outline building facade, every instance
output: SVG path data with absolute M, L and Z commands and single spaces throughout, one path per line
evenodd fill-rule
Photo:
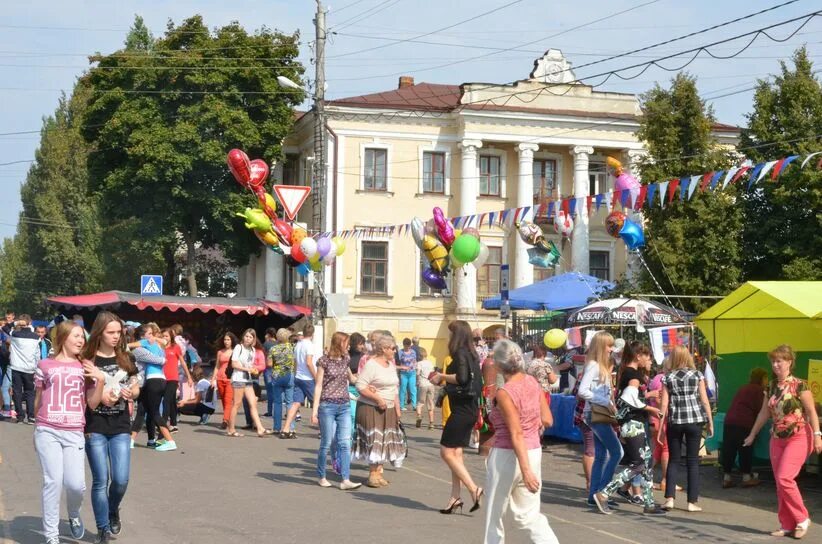
M 605 170 L 605 157 L 615 157 L 631 171 L 644 150 L 637 138 L 639 105 L 636 95 L 602 92 L 578 83 L 568 61 L 555 49 L 535 61 L 529 78 L 510 85 L 478 83 L 451 85 L 416 83 L 409 77 L 401 77 L 396 90 L 327 101 L 328 165 L 323 231 L 406 224 L 416 215 L 426 221 L 436 205 L 452 218 L 527 206 L 534 207 L 569 196 L 580 197 L 610 191 L 614 180 Z M 352 331 L 391 330 L 400 338 L 416 336 L 438 357 L 444 356 L 448 322 L 459 317 L 481 328 L 502 324 L 496 313 L 481 310 L 482 299 L 499 293 L 501 265 L 509 264 L 512 289 L 561 273 L 574 270 L 612 281 L 630 272 L 624 243 L 608 236 L 603 226 L 607 208 L 575 214 L 573 235 L 565 239 L 553 231 L 553 217 L 536 217 L 546 234 L 563 254 L 557 269 L 537 269 L 528 263 L 527 246 L 511 228 L 481 227 L 480 234 L 490 253 L 487 261 L 479 270 L 470 264 L 450 274 L 448 291 L 435 293 L 420 280 L 425 261 L 410 235 L 390 235 L 348 239 L 346 253 L 323 275 L 323 290 L 333 301 L 325 324 L 326 335 L 335 330 Z M 268 250 L 240 270 L 240 294 L 288 301 L 304 294 L 309 281 L 298 282 L 276 254 Z M 314 138 L 312 114 L 301 116 L 284 146 L 287 160 L 275 167 L 273 179 L 292 184 L 310 184 Z M 732 143 L 737 134 L 735 127 L 717 126 L 715 133 L 721 142 Z M 310 225 L 312 211 L 307 203 L 297 219 Z

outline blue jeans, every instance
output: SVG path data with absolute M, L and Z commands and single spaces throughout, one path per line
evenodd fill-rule
M 339 404 L 326 402 L 321 402 L 318 408 L 318 416 L 320 427 L 321 441 L 317 459 L 317 473 L 320 478 L 326 478 L 326 467 L 328 454 L 333 440 L 336 452 L 335 458 L 339 461 L 340 469 L 340 474 L 343 480 L 350 480 L 351 442 L 352 434 L 350 408 L 349 402 Z
M 273 380 L 272 369 L 267 367 L 264 372 L 263 376 L 266 393 L 267 407 L 267 414 L 273 414 L 272 410 L 273 406 Z
M 111 513 L 117 513 L 128 486 L 130 466 L 130 435 L 126 433 L 111 435 L 92 433 L 86 439 L 86 452 L 93 479 L 91 494 L 92 505 L 98 530 L 110 529 L 109 517 Z
M 278 432 L 282 431 L 283 415 L 283 402 L 287 406 L 285 407 L 290 408 L 293 402 L 294 388 L 294 380 L 292 372 L 273 378 L 271 387 L 272 391 L 271 397 L 273 404 L 271 411 L 273 420 L 273 431 Z M 292 421 L 291 430 L 292 432 L 297 426 Z
M 416 409 L 417 401 L 416 372 L 408 371 L 400 371 L 400 384 L 399 397 L 400 407 L 403 408 L 406 406 L 406 394 L 410 388 L 410 398 L 412 406 Z
M 2 398 L 3 410 L 11 410 L 12 398 L 10 391 L 12 384 L 11 371 L 10 366 L 6 366 L 5 371 L 0 378 L 0 386 L 2 389 Z
M 591 474 L 591 486 L 589 490 L 589 500 L 593 500 L 593 495 L 603 490 L 607 484 L 611 481 L 617 466 L 623 455 L 623 450 L 615 431 L 610 424 L 600 423 L 590 423 L 594 436 L 595 456 Z

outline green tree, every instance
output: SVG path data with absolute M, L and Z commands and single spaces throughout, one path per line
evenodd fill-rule
M 270 163 L 281 158 L 281 142 L 293 124 L 293 108 L 302 101 L 302 93 L 280 89 L 275 78 L 280 75 L 299 81 L 304 69 L 298 61 L 297 34 L 289 35 L 263 28 L 250 35 L 236 22 L 210 32 L 198 15 L 177 26 L 169 22 L 165 36 L 154 40 L 138 18 L 121 51 L 92 58 L 97 64 L 84 79 L 94 92 L 84 123 L 84 135 L 93 147 L 89 160 L 93 189 L 101 195 L 101 211 L 106 220 L 127 226 L 130 239 L 152 250 L 172 269 L 179 238 L 186 252 L 187 292 L 195 296 L 199 291 L 196 278 L 197 251 L 219 245 L 233 263 L 245 262 L 248 255 L 261 247 L 233 214 L 257 200 L 233 181 L 224 162 L 228 149 L 239 148 Z M 132 275 L 144 264 L 130 259 Z
M 815 162 L 800 170 L 801 158 L 786 168 L 775 184 L 768 176 L 743 197 L 746 218 L 743 239 L 744 256 L 743 265 L 746 279 L 822 280 L 822 172 L 815 168 Z M 755 93 L 753 111 L 748 117 L 749 123 L 742 140 L 748 156 L 757 163 L 775 158 L 818 151 L 822 126 L 822 88 L 803 46 L 795 52 L 792 59 L 793 69 L 785 62 L 781 62 L 781 73 L 771 81 L 759 80 Z
M 79 131 L 80 120 L 85 109 L 89 92 L 79 85 L 71 98 L 61 97 L 54 115 L 44 120 L 40 144 L 21 190 L 22 211 L 14 241 L 5 243 L 4 252 L 2 301 L 17 311 L 38 314 L 45 310 L 44 298 L 57 294 L 69 295 L 99 290 L 101 283 L 101 263 L 98 257 L 100 234 L 96 201 L 87 193 L 88 181 L 86 160 L 88 147 Z
M 652 274 L 669 294 L 725 295 L 739 284 L 741 273 L 740 236 L 742 225 L 742 211 L 737 202 L 736 187 L 730 186 L 724 191 L 695 193 L 690 201 L 679 201 L 679 195 L 661 210 L 657 202 L 645 212 L 647 246 L 642 252 Z M 641 96 L 642 114 L 638 136 L 646 144 L 649 155 L 640 165 L 641 178 L 646 182 L 660 182 L 725 168 L 732 163 L 729 150 L 721 148 L 712 136 L 713 112 L 698 95 L 695 79 L 687 74 L 679 74 L 672 81 L 669 89 L 658 86 Z M 709 302 L 693 299 L 683 303 L 688 310 L 699 311 L 709 306 Z M 644 289 L 657 290 L 646 270 L 642 280 Z

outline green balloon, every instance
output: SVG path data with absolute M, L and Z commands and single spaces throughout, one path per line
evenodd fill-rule
M 451 252 L 457 260 L 463 263 L 471 263 L 479 256 L 480 250 L 480 242 L 476 237 L 469 235 L 463 234 L 457 237 L 452 245 Z
M 312 271 L 316 272 L 320 272 L 321 271 L 323 267 L 322 263 L 318 260 L 319 261 L 310 261 L 309 263 Z

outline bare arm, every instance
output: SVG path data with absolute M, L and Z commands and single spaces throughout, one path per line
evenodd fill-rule
M 669 398 L 667 388 L 663 386 L 661 390 L 660 413 L 661 418 L 667 417 L 667 414 L 669 406 Z M 663 444 L 662 439 L 663 425 L 660 424 L 657 431 L 657 442 L 661 445 Z
M 506 425 L 509 431 L 514 451 L 517 458 L 525 485 L 533 493 L 538 492 L 542 482 L 533 474 L 525 445 L 518 411 L 506 390 L 500 389 L 497 393 L 496 399 L 497 407 L 502 413 Z
M 306 365 L 313 378 L 316 382 L 317 378 L 317 370 L 314 363 L 314 355 L 306 355 Z
M 541 423 L 544 428 L 548 428 L 552 427 L 554 422 L 552 413 L 546 399 L 544 395 L 540 395 L 540 411 Z
M 34 413 L 37 414 L 39 411 L 41 403 L 42 395 L 42 389 L 40 388 L 36 388 L 35 393 Z
M 103 392 L 105 384 L 105 374 L 90 361 L 85 361 L 82 363 L 85 377 L 95 380 L 95 387 L 90 393 L 86 391 L 86 401 L 89 408 L 93 410 L 99 406 L 103 399 Z
M 324 371 L 324 367 L 319 367 L 316 372 L 315 376 L 314 399 L 312 411 L 312 424 L 318 424 L 318 411 L 321 397 L 322 397 Z

